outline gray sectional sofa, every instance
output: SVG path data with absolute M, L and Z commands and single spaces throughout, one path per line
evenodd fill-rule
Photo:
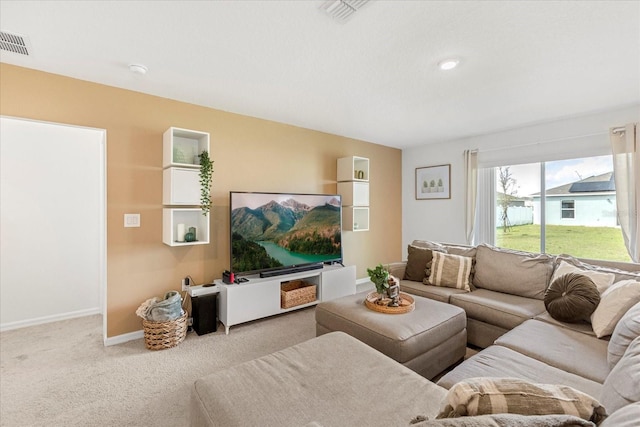
M 382 426 L 405 425 L 485 425 L 594 425 L 534 419 L 487 419 L 480 417 L 434 420 L 454 386 L 475 378 L 518 378 L 532 383 L 566 385 L 597 399 L 610 414 L 601 426 L 638 426 L 640 418 L 640 302 L 632 304 L 636 297 L 621 293 L 625 299 L 615 306 L 625 310 L 612 331 L 598 339 L 590 322 L 567 323 L 556 321 L 545 309 L 544 294 L 562 262 L 589 273 L 603 274 L 613 281 L 640 281 L 640 264 L 580 260 L 567 256 L 554 256 L 513 251 L 482 245 L 475 247 L 414 241 L 412 247 L 472 258 L 474 262 L 470 278 L 470 290 L 427 284 L 423 281 L 406 279 L 407 261 L 389 265 L 392 274 L 400 278 L 402 291 L 455 305 L 466 311 L 468 344 L 482 348 L 478 353 L 443 374 L 435 384 L 346 334 L 333 332 L 264 357 L 200 379 L 195 383 L 192 394 L 192 425 L 298 425 L 323 426 L 378 425 Z

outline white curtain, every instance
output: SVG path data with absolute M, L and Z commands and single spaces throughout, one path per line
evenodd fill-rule
M 477 194 L 478 171 L 477 150 L 464 150 L 465 174 L 465 190 L 466 194 L 465 209 L 465 229 L 467 244 L 473 244 L 476 212 Z
M 638 141 L 637 124 L 628 124 L 623 128 L 610 128 L 610 137 L 612 146 L 616 192 L 617 214 L 628 252 L 634 262 L 640 262 L 640 249 L 639 245 L 640 235 L 639 219 L 640 205 L 640 145 Z

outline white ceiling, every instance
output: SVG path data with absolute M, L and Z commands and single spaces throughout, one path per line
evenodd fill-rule
M 640 1 L 371 1 L 346 23 L 334 22 L 319 9 L 322 1 L 20 1 L 2 0 L 0 4 L 0 29 L 28 36 L 32 46 L 32 56 L 1 52 L 0 61 L 228 111 L 401 148 L 443 141 L 640 103 Z M 452 55 L 461 59 L 459 68 L 446 72 L 438 70 L 437 62 Z M 139 62 L 150 69 L 145 76 L 134 75 L 126 65 Z

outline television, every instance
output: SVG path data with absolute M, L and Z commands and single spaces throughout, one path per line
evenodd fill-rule
M 341 195 L 249 192 L 230 192 L 230 269 L 238 277 L 256 274 L 267 277 L 318 268 L 322 268 L 323 264 L 342 263 L 341 226 Z

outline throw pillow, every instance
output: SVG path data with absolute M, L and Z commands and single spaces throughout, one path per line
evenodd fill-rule
M 624 270 L 614 267 L 615 264 L 620 265 L 626 263 L 621 263 L 602 261 L 605 265 L 597 265 L 584 262 L 570 255 L 562 254 L 555 257 L 556 259 L 556 266 L 560 264 L 561 261 L 565 261 L 569 264 L 584 270 L 614 274 L 615 278 L 614 283 L 622 280 L 633 279 L 640 282 L 640 269 L 630 270 Z M 629 264 L 628 268 L 633 268 L 634 264 Z
M 595 310 L 600 301 L 600 294 L 594 282 L 588 277 L 584 275 L 575 273 L 569 273 L 560 276 L 553 281 L 545 293 L 544 302 L 546 309 L 553 318 L 562 322 L 575 323 L 588 319 Z
M 433 258 L 433 252 L 431 249 L 408 245 L 408 253 L 407 264 L 405 269 L 404 280 L 408 280 L 422 282 L 427 276 L 425 270 L 428 264 Z
M 620 360 L 611 371 L 605 380 L 603 384 L 600 397 L 603 403 L 611 414 L 631 403 L 640 401 L 640 336 L 633 340 Z
M 640 301 L 640 282 L 633 280 L 624 280 L 614 284 L 602 294 L 600 303 L 594 312 L 591 316 L 591 321 L 595 335 L 599 338 L 612 334 L 612 333 L 618 322 L 627 311 L 627 310 Z
M 433 252 L 433 257 L 430 274 L 426 283 L 431 285 L 461 289 L 466 291 L 470 291 L 470 276 L 473 262 L 472 258 L 456 255 L 447 254 L 438 252 Z
M 640 336 L 640 303 L 637 303 L 625 313 L 615 327 L 608 345 L 608 352 L 607 359 L 611 370 L 613 368 L 624 354 L 632 340 L 639 336 Z
M 606 417 L 605 410 L 596 399 L 571 387 L 562 385 L 538 384 L 515 378 L 496 378 L 480 377 L 465 380 L 457 383 L 449 389 L 440 412 L 436 419 L 503 413 L 526 415 L 538 415 L 561 414 L 576 416 L 582 419 L 598 423 Z
M 579 268 L 562 260 L 557 266 L 551 278 L 551 283 L 562 275 L 570 273 L 576 273 L 588 276 L 595 284 L 601 294 L 608 288 L 611 286 L 616 276 L 612 273 L 600 272 L 592 270 Z

